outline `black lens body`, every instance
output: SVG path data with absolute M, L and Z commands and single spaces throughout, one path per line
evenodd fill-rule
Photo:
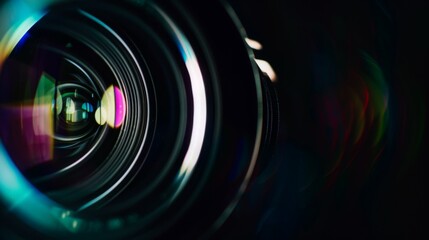
M 270 80 L 257 66 L 253 51 L 247 44 L 244 30 L 230 6 L 218 1 L 64 1 L 49 5 L 13 47 L 1 64 L 1 110 L 3 125 L 0 131 L 5 170 L 13 174 L 4 181 L 19 178 L 23 183 L 21 192 L 16 190 L 15 197 L 5 198 L 2 207 L 2 233 L 7 237 L 74 238 L 78 239 L 183 238 L 209 237 L 216 233 L 233 212 L 261 164 L 275 138 L 278 117 L 276 95 Z M 39 215 L 47 215 L 38 222 L 33 214 L 40 210 Z M 29 197 L 19 195 L 23 190 L 31 192 Z M 34 212 L 29 211 L 32 205 L 41 207 Z

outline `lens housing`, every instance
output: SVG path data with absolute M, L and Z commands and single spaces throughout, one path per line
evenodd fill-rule
M 19 26 L 27 27 L 18 38 L 4 36 L 2 42 L 17 42 L 12 46 L 1 48 L 6 58 L 0 60 L 0 110 L 4 124 L 0 131 L 1 182 L 0 195 L 4 203 L 2 209 L 15 227 L 0 229 L 11 236 L 33 234 L 43 237 L 78 238 L 153 238 L 181 236 L 191 238 L 210 235 L 224 223 L 239 201 L 253 175 L 258 160 L 272 140 L 277 118 L 275 95 L 268 81 L 257 67 L 252 50 L 247 46 L 243 29 L 230 7 L 217 1 L 201 2 L 181 1 L 68 1 L 46 6 L 44 12 L 35 12 Z M 12 182 L 18 183 L 11 189 Z

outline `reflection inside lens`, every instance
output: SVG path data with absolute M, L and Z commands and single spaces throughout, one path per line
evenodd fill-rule
M 101 104 L 97 109 L 95 113 L 95 118 L 96 122 L 100 125 L 108 124 L 111 128 L 117 128 L 121 126 L 124 121 L 125 117 L 126 111 L 125 99 L 122 92 L 118 87 L 110 86 L 105 92 L 102 97 Z

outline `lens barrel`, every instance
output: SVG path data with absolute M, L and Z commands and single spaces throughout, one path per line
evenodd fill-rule
M 0 188 L 2 233 L 8 237 L 72 238 L 81 239 L 168 238 L 178 236 L 189 238 L 208 236 L 219 229 L 233 211 L 247 187 L 262 156 L 267 153 L 275 138 L 278 118 L 276 94 L 271 82 L 258 67 L 252 50 L 245 41 L 246 35 L 234 12 L 227 4 L 216 1 L 129 1 L 46 1 L 24 13 L 25 17 L 1 33 L 0 64 L 0 112 L 3 123 L 0 128 Z M 22 11 L 11 0 L 8 6 L 15 7 L 15 13 Z

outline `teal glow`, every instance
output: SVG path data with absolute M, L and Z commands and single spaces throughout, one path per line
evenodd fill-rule
M 14 26 L 11 27 L 0 41 L 0 65 L 9 55 L 16 46 L 31 28 L 34 24 L 38 22 L 44 15 L 44 13 L 40 12 L 35 12 L 35 13 L 31 15 L 27 18 L 21 22 L 20 22 Z
M 41 227 L 47 229 L 55 229 L 59 226 L 54 213 L 53 209 L 58 209 L 55 203 L 45 197 L 27 181 L 13 163 L 6 151 L 1 141 L 0 144 L 0 194 L 4 199 L 9 211 L 13 211 L 21 216 L 26 221 L 33 226 Z
M 85 102 L 87 103 L 85 103 L 82 105 L 82 109 L 86 111 L 87 112 L 93 112 L 94 110 L 93 111 L 93 106 L 89 103 Z
M 102 224 L 98 222 L 87 222 L 73 216 L 74 212 L 69 211 L 45 196 L 31 185 L 20 172 L 13 163 L 0 140 L 0 195 L 6 205 L 8 211 L 12 212 L 28 224 L 36 229 L 46 232 L 57 233 L 74 233 L 84 231 L 87 227 L 91 227 L 91 229 L 98 230 Z

